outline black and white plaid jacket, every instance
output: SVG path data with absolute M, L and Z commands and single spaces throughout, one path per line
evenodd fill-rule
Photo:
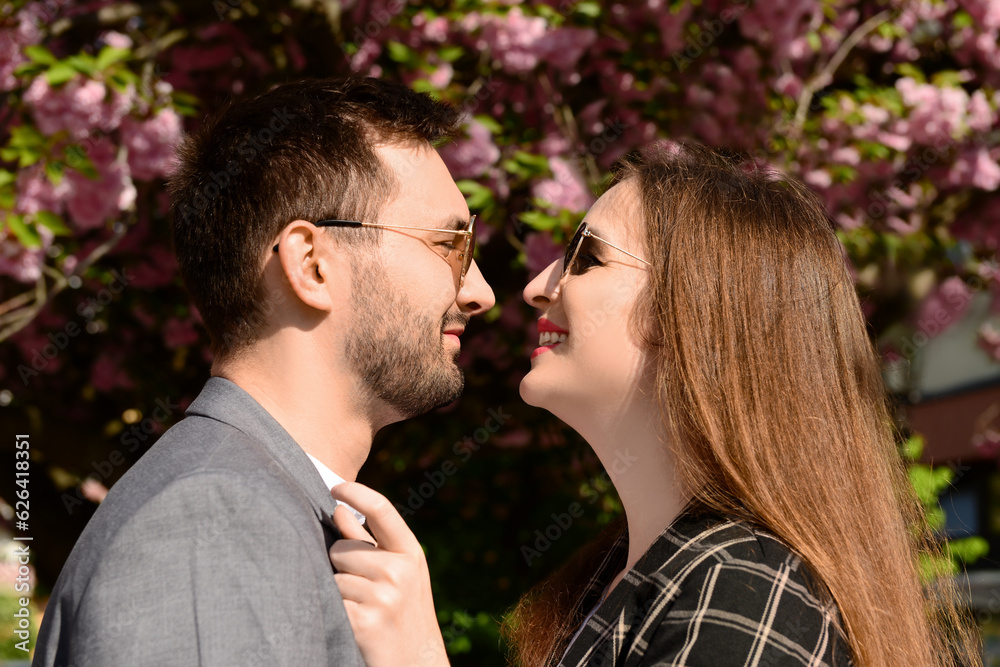
M 642 667 L 663 666 L 708 667 L 848 667 L 853 665 L 850 649 L 842 629 L 839 614 L 827 591 L 806 569 L 802 560 L 775 536 L 757 526 L 713 514 L 689 509 L 664 531 L 591 616 L 567 650 L 558 667 Z M 602 568 L 589 582 L 582 607 L 584 615 L 597 603 L 609 580 L 624 566 L 627 546 L 624 534 L 612 549 Z

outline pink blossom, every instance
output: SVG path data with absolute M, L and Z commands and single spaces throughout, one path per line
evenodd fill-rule
M 589 208 L 594 202 L 594 198 L 588 189 L 585 181 L 576 166 L 559 157 L 554 157 L 549 160 L 549 165 L 553 173 L 553 177 L 536 183 L 532 189 L 533 196 L 546 202 L 555 210 L 566 209 L 573 211 L 583 211 Z
M 133 388 L 134 384 L 129 376 L 120 366 L 118 362 L 105 353 L 100 355 L 92 367 L 91 383 L 97 391 L 106 393 L 118 388 L 129 389 Z
M 549 234 L 530 232 L 525 235 L 524 244 L 526 259 L 526 268 L 532 278 L 554 261 L 562 257 L 564 250 L 563 246 L 555 243 Z
M 980 348 L 984 350 L 995 361 L 1000 362 L 1000 332 L 989 323 L 982 324 L 978 331 L 978 338 L 977 342 Z
M 454 70 L 452 65 L 447 62 L 441 62 L 436 68 L 428 77 L 429 82 L 435 89 L 442 89 L 448 86 L 454 75 Z
M 372 39 L 366 39 L 361 44 L 358 50 L 350 59 L 350 66 L 353 72 L 363 72 L 369 69 L 382 52 L 382 47 L 379 41 Z
M 39 164 L 23 170 L 18 174 L 17 183 L 17 212 L 28 214 L 36 213 L 40 211 L 50 211 L 58 214 L 62 213 L 65 207 L 65 199 L 73 192 L 70 183 L 65 177 L 60 181 L 59 185 L 54 185 L 46 175 L 41 165 Z
M 537 151 L 541 154 L 551 158 L 569 152 L 571 148 L 570 142 L 555 128 L 550 128 L 538 145 Z M 599 128 L 595 133 L 601 132 Z
M 412 18 L 412 25 L 417 31 L 423 40 L 436 43 L 444 43 L 448 38 L 448 30 L 449 26 L 447 18 L 442 16 L 436 17 L 429 20 L 424 14 L 419 13 Z
M 170 349 L 175 349 L 179 347 L 192 345 L 199 341 L 199 335 L 193 326 L 190 320 L 185 321 L 173 316 L 165 324 L 163 330 L 164 339 L 166 346 Z
M 857 149 L 852 146 L 846 146 L 834 150 L 831 154 L 831 162 L 853 166 L 860 164 L 860 155 Z
M 832 178 L 828 170 L 822 169 L 814 169 L 816 170 L 811 170 L 803 175 L 803 180 L 808 184 L 819 189 L 826 189 L 832 185 Z
M 935 140 L 957 138 L 964 128 L 969 100 L 968 94 L 962 88 L 939 88 L 930 84 L 919 84 L 911 78 L 903 77 L 896 82 L 896 87 L 902 97 L 904 104 L 911 108 L 908 119 L 910 135 L 914 142 L 926 145 L 934 145 Z
M 41 277 L 41 268 L 45 260 L 45 248 L 31 249 L 25 247 L 10 233 L 8 229 L 4 229 L 0 234 L 0 275 L 7 275 L 22 283 L 33 283 Z
M 818 0 L 772 0 L 768 2 L 752 3 L 741 15 L 739 21 L 740 30 L 743 36 L 770 48 L 773 62 L 778 62 L 787 57 L 801 58 L 810 54 L 811 50 L 805 45 L 796 45 L 795 40 L 801 36 L 812 22 L 822 19 L 822 6 Z
M 995 30 L 1000 29 L 1000 3 L 996 0 L 962 0 L 961 3 L 978 24 L 986 30 Z
M 921 304 L 916 315 L 916 328 L 928 336 L 932 338 L 940 334 L 960 319 L 968 309 L 972 300 L 972 291 L 960 277 L 952 276 L 943 281 Z
M 95 504 L 101 503 L 107 495 L 109 490 L 106 486 L 95 478 L 87 476 L 80 485 L 80 491 L 83 496 Z
M 986 97 L 985 93 L 981 90 L 976 90 L 971 97 L 968 108 L 968 124 L 971 129 L 977 132 L 986 132 L 990 130 L 995 121 L 995 115 Z
M 118 156 L 115 147 L 106 137 L 92 143 L 89 156 L 99 174 L 98 180 L 91 180 L 78 172 L 71 170 L 67 172 L 66 179 L 70 181 L 72 192 L 67 204 L 67 209 L 74 222 L 82 229 L 91 229 L 101 226 L 120 211 L 128 209 L 134 204 L 137 194 L 131 178 L 127 162 Z
M 140 289 L 155 289 L 170 284 L 176 276 L 177 268 L 175 255 L 169 250 L 158 245 L 154 245 L 144 250 L 145 258 L 144 262 L 129 267 L 129 271 L 132 276 L 130 285 Z
M 42 36 L 38 26 L 45 21 L 42 21 L 45 10 L 40 3 L 32 3 L 25 6 L 16 16 L 16 26 L 0 30 L 0 92 L 12 90 L 19 85 L 18 79 L 14 77 L 13 72 L 21 64 L 28 60 L 23 53 L 24 47 L 39 43 Z
M 663 53 L 667 55 L 675 55 L 674 62 L 685 63 L 685 57 L 694 59 L 699 53 L 693 46 L 685 43 L 685 36 L 684 29 L 687 24 L 693 9 L 691 3 L 684 3 L 676 12 L 669 8 L 662 8 L 655 12 L 657 23 L 658 21 Z
M 798 98 L 803 89 L 803 83 L 801 79 L 791 72 L 786 72 L 779 77 L 775 82 L 774 87 L 777 92 L 783 95 L 794 98 Z
M 743 75 L 759 76 L 759 72 L 762 62 L 757 51 L 754 47 L 748 45 L 741 48 L 737 53 L 733 63 L 736 71 Z
M 585 52 L 593 45 L 597 38 L 597 34 L 593 29 L 585 28 L 566 27 L 548 31 L 538 42 L 541 57 L 547 64 L 564 71 L 572 70 Z
M 504 15 L 488 15 L 482 17 L 481 48 L 487 48 L 499 61 L 504 71 L 514 74 L 530 71 L 536 67 L 547 49 L 542 41 L 545 36 L 547 25 L 545 19 L 540 17 L 526 17 L 519 6 L 515 6 Z
M 468 122 L 467 129 L 468 138 L 445 146 L 440 152 L 453 177 L 457 179 L 478 177 L 499 160 L 501 154 L 500 150 L 494 143 L 489 129 L 477 120 L 473 119 Z
M 1000 197 L 989 197 L 984 205 L 973 210 L 965 212 L 951 227 L 951 233 L 957 238 L 995 252 L 1000 250 L 1000 225 L 996 225 L 1000 217 Z
M 949 184 L 959 187 L 973 186 L 984 190 L 991 191 L 1000 187 L 1000 165 L 992 158 L 985 147 L 980 147 L 964 151 L 951 166 L 947 174 L 947 180 Z
M 139 121 L 132 117 L 125 118 L 121 127 L 122 144 L 128 149 L 128 163 L 133 177 L 142 180 L 148 180 L 161 176 L 169 176 L 173 171 L 176 147 L 182 137 L 182 122 L 180 117 L 172 108 L 162 108 L 149 120 Z
M 52 88 L 45 77 L 41 76 L 35 79 L 24 94 L 24 100 L 28 106 L 39 129 L 47 135 L 53 135 L 65 129 L 74 140 L 82 140 L 96 129 L 106 133 L 115 129 L 130 109 L 134 98 L 133 89 L 124 94 L 113 91 L 107 104 L 108 91 L 104 84 L 98 81 L 77 76 L 61 87 Z
M 116 31 L 107 31 L 100 36 L 100 40 L 110 47 L 120 49 L 130 49 L 133 45 L 132 39 L 126 35 Z

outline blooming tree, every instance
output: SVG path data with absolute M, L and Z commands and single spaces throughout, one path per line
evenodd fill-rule
M 49 533 L 36 560 L 41 587 L 52 584 L 71 541 L 103 493 L 181 412 L 203 383 L 210 357 L 205 335 L 176 278 L 165 213 L 164 181 L 183 131 L 231 95 L 262 91 L 278 81 L 353 72 L 399 80 L 455 104 L 466 115 L 465 135 L 441 152 L 481 221 L 481 267 L 497 293 L 499 306 L 471 329 L 463 354 L 470 389 L 459 403 L 431 416 L 394 427 L 382 438 L 361 477 L 395 499 L 431 555 L 440 607 L 448 645 L 459 664 L 499 664 L 493 616 L 621 508 L 592 454 L 553 418 L 519 404 L 516 391 L 534 332 L 531 312 L 518 298 L 526 279 L 552 261 L 621 156 L 645 144 L 689 139 L 744 153 L 804 180 L 819 193 L 836 222 L 874 332 L 888 362 L 906 358 L 964 314 L 976 293 L 989 294 L 996 313 L 1000 307 L 995 257 L 1000 238 L 1000 3 L 996 0 L 807 0 L 608 3 L 583 0 L 406 3 L 402 0 L 285 3 L 244 0 L 137 5 L 75 0 L 13 1 L 0 10 L 0 179 L 0 341 L 0 406 L 20 428 L 33 429 L 47 493 L 38 495 L 36 527 Z M 594 498 L 590 511 L 528 564 L 519 553 L 568 501 Z M 1000 361 L 1000 332 L 984 325 L 979 345 Z M 494 432 L 483 427 L 491 412 L 506 416 Z

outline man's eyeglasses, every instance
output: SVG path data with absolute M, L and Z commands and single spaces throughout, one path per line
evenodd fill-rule
M 453 240 L 446 242 L 428 243 L 424 241 L 429 247 L 443 248 L 444 252 L 440 254 L 449 262 L 458 263 L 454 260 L 460 260 L 459 290 L 464 284 L 464 279 L 472 261 L 476 241 L 475 228 L 476 215 L 472 214 L 465 229 L 442 229 L 370 223 L 357 221 L 339 220 L 322 220 L 312 223 L 318 227 L 336 227 L 359 228 L 364 227 L 386 229 L 410 230 L 453 235 Z M 278 243 L 273 248 L 274 253 L 278 251 Z
M 623 249 L 612 243 L 593 234 L 588 227 L 588 222 L 581 223 L 569 244 L 566 247 L 560 281 L 562 281 L 571 271 L 576 261 L 582 246 L 587 239 L 592 239 L 604 243 L 650 267 L 651 263 Z

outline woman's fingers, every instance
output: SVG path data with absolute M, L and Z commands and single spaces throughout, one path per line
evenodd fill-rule
M 395 553 L 422 553 L 419 543 L 397 511 L 385 497 L 367 486 L 354 482 L 346 482 L 335 486 L 330 493 L 336 500 L 344 502 L 365 515 L 366 521 L 380 548 Z
M 358 540 L 374 544 L 374 538 L 365 530 L 363 526 L 358 520 L 347 508 L 338 503 L 333 515 L 334 524 L 341 533 L 342 537 L 347 540 Z
M 395 570 L 399 566 L 394 562 L 398 556 L 380 551 L 369 543 L 356 540 L 339 540 L 331 546 L 329 553 L 330 559 L 337 573 L 346 573 L 362 577 L 374 582 L 386 581 L 391 583 L 399 578 Z
M 361 605 L 370 604 L 373 597 L 372 582 L 365 577 L 354 574 L 342 572 L 334 573 L 335 581 L 342 597 L 345 602 L 350 601 Z

